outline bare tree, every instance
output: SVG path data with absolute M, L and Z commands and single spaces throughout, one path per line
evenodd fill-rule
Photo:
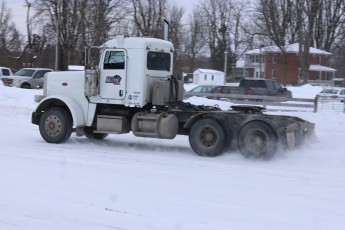
M 183 26 L 182 22 L 182 18 L 184 14 L 184 8 L 179 7 L 176 5 L 172 5 L 169 9 L 169 13 L 167 17 L 167 18 L 169 22 L 169 39 L 173 44 L 175 49 L 174 56 L 174 74 L 179 74 L 182 72 L 182 68 L 185 55 L 183 51 L 183 45 L 185 41 L 184 29 Z M 159 29 L 162 31 L 163 27 Z
M 201 5 L 202 12 L 202 16 L 204 19 L 204 29 L 207 34 L 206 37 L 208 45 L 210 51 L 210 55 L 213 68 L 220 70 L 224 70 L 224 55 L 228 48 L 227 46 L 229 34 L 231 17 L 231 10 L 232 2 L 229 0 L 205 0 Z
M 338 45 L 336 49 L 334 50 L 332 59 L 330 60 L 332 61 L 331 64 L 336 70 L 337 68 L 336 74 L 338 78 L 345 78 L 345 64 L 344 66 L 345 60 L 345 44 L 344 42 L 339 45 Z M 345 86 L 344 84 L 343 86 Z
M 122 28 L 124 19 L 130 14 L 131 10 L 131 6 L 128 0 L 91 0 L 87 2 L 85 22 L 86 29 L 81 32 L 87 33 L 89 38 L 87 42 L 94 45 L 100 45 L 104 43 L 109 37 L 109 33 L 113 32 L 116 33 L 119 31 L 123 32 Z
M 344 29 L 345 17 L 345 4 L 343 0 L 336 0 L 332 1 L 326 0 L 259 0 L 257 8 L 257 27 L 260 33 L 271 39 L 275 45 L 279 47 L 284 54 L 284 47 L 288 44 L 299 42 L 300 71 L 302 82 L 307 82 L 309 69 L 309 50 L 311 46 L 331 52 L 343 42 L 345 37 Z
M 228 53 L 227 51 L 228 59 L 228 64 L 229 66 L 227 71 L 230 71 L 231 75 L 229 80 L 234 80 L 235 75 L 233 71 L 236 67 L 236 63 L 242 56 L 245 51 L 248 50 L 249 45 L 248 40 L 249 37 L 245 27 L 246 23 L 246 15 L 248 15 L 248 11 L 246 11 L 248 8 L 248 3 L 240 1 L 233 5 L 232 21 L 231 19 L 230 41 L 228 45 Z
M 166 16 L 167 0 L 131 0 L 133 7 L 133 13 L 136 35 L 151 36 L 159 38 L 162 38 L 162 22 Z
M 331 1 L 327 0 L 320 1 L 320 3 L 315 20 L 316 20 L 315 26 L 314 39 L 313 45 L 317 48 L 327 51 L 332 52 L 344 41 L 345 37 L 344 33 L 345 19 L 345 2 L 342 0 L 335 0 Z
M 19 38 L 20 34 L 15 28 L 15 24 L 13 22 L 9 27 L 6 19 L 0 23 L 1 30 L 6 32 L 7 35 L 4 37 L 11 37 L 11 39 L 1 39 L 2 41 L 6 41 L 7 50 L 6 54 L 11 61 L 11 66 L 15 68 L 19 68 L 23 66 L 33 66 L 36 64 L 41 65 L 43 59 L 41 54 L 42 54 L 46 39 L 45 40 L 45 36 L 41 36 L 36 34 L 32 34 L 32 26 L 30 14 L 32 4 L 29 0 L 25 0 L 25 5 L 27 8 L 27 14 L 26 18 L 27 24 L 26 23 L 27 31 L 27 39 L 25 43 L 21 42 Z M 8 18 L 9 14 L 0 13 L 1 18 Z M 24 44 L 24 49 L 20 49 L 22 44 Z M 2 10 L 6 8 L 1 7 Z
M 284 70 L 281 77 L 286 78 L 288 71 L 288 60 L 286 54 L 286 45 L 295 42 L 297 32 L 301 25 L 297 23 L 299 15 L 296 14 L 296 10 L 297 8 L 295 0 L 259 0 L 257 4 L 256 10 L 256 22 L 255 24 L 257 29 L 256 32 L 260 37 L 260 39 L 265 38 L 269 38 L 271 42 L 279 48 L 281 52 L 281 56 L 279 57 L 278 61 Z
M 204 30 L 205 32 L 213 68 L 219 70 L 225 70 L 227 74 L 227 79 L 230 79 L 237 60 L 240 56 L 243 42 L 244 42 L 242 21 L 244 17 L 245 2 L 231 0 L 205 0 L 201 4 L 201 10 L 204 23 Z
M 59 65 L 58 69 L 62 70 L 67 68 L 68 64 L 70 64 L 72 60 L 71 54 L 75 54 L 76 48 L 80 41 L 81 33 L 84 23 L 85 12 L 87 5 L 87 0 L 35 0 L 32 6 L 36 9 L 37 15 L 34 17 L 42 16 L 47 22 L 54 31 L 57 36 L 57 42 L 59 46 Z
M 307 83 L 308 79 L 309 65 L 309 50 L 312 45 L 313 41 L 316 20 L 319 8 L 322 7 L 322 0 L 296 0 L 297 5 L 296 12 L 298 16 L 297 18 L 298 28 L 299 53 L 300 65 L 300 71 L 302 83 Z
M 294 41 L 298 28 L 295 23 L 294 18 L 294 13 L 296 10 L 295 0 L 259 0 L 256 10 L 257 14 L 256 15 L 257 19 L 255 24 L 257 28 L 257 33 L 263 36 L 269 37 L 278 48 L 285 54 L 285 46 L 293 41 Z
M 7 5 L 6 1 L 2 0 L 0 2 L 0 51 L 2 54 L 2 58 L 0 58 L 0 65 L 4 65 L 9 66 L 10 63 L 15 59 L 19 59 L 12 56 L 13 52 L 17 53 L 20 52 L 20 48 L 21 44 L 19 31 L 17 30 L 14 22 L 12 22 L 12 13 L 11 9 L 8 8 Z
M 186 56 L 189 60 L 190 71 L 194 71 L 195 67 L 195 60 L 197 56 L 201 54 L 207 44 L 204 33 L 203 20 L 201 16 L 199 9 L 195 9 L 191 15 L 190 15 L 186 33 L 186 40 L 184 48 L 184 53 L 185 51 Z

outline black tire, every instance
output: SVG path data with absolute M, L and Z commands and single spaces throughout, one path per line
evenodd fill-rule
M 26 89 L 31 89 L 31 85 L 27 83 L 25 83 L 21 85 L 21 88 Z
M 39 126 L 40 133 L 42 137 L 46 142 L 51 143 L 62 143 L 66 141 L 71 135 L 73 127 L 72 123 L 72 119 L 66 110 L 61 108 L 55 107 L 49 109 L 43 113 L 40 119 Z
M 201 156 L 214 157 L 222 154 L 225 148 L 225 133 L 223 129 L 220 124 L 216 121 L 208 118 L 204 118 L 197 121 L 192 127 L 189 134 L 189 140 L 191 147 L 194 151 L 196 153 Z
M 108 135 L 109 134 L 103 133 L 94 133 L 93 130 L 85 130 L 85 133 L 84 134 L 88 139 L 93 140 L 101 140 L 105 139 Z
M 278 147 L 278 139 L 277 135 L 274 131 L 271 126 L 266 123 L 259 121 L 251 121 L 243 126 L 240 131 L 238 137 L 237 141 L 239 150 L 245 157 L 250 158 L 258 158 L 267 159 L 274 155 L 277 151 Z

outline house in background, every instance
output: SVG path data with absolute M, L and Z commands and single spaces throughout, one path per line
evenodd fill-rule
M 193 73 L 186 73 L 182 72 L 182 78 L 185 84 L 186 83 L 193 83 Z
M 270 46 L 248 51 L 244 54 L 243 77 L 274 79 L 283 84 L 288 84 L 295 85 L 303 83 L 300 66 L 299 55 L 299 43 L 285 46 L 286 53 L 285 56 L 277 46 Z M 335 69 L 329 67 L 329 59 L 332 54 L 312 47 L 310 47 L 309 62 L 310 65 L 308 75 L 308 83 L 317 83 L 326 82 L 332 86 L 334 77 Z
M 232 76 L 232 81 L 237 82 L 244 78 L 248 78 L 250 73 L 249 74 L 250 69 L 249 68 L 245 68 L 245 60 L 246 59 L 242 58 L 238 60 L 237 59 L 233 75 Z
M 207 84 L 222 85 L 225 83 L 225 79 L 224 72 L 219 71 L 210 69 L 203 69 L 197 68 L 193 73 L 193 83 L 196 84 Z

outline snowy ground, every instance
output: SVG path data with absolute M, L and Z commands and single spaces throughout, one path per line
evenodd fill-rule
M 105 230 L 110 229 L 125 230 L 231 230 L 276 230 L 336 230 L 345 228 L 345 153 L 344 149 L 345 131 L 345 115 L 330 111 L 319 113 L 284 113 L 290 115 L 296 115 L 316 123 L 316 131 L 320 142 L 292 151 L 280 153 L 273 159 L 268 161 L 247 160 L 238 152 L 232 152 L 216 158 L 204 158 L 196 156 L 189 147 L 188 138 L 183 136 L 172 140 L 162 140 L 138 138 L 130 134 L 109 136 L 104 142 L 94 142 L 87 139 L 73 136 L 66 143 L 57 145 L 46 143 L 40 136 L 37 126 L 31 124 L 31 112 L 35 105 L 33 98 L 33 94 L 41 94 L 42 90 L 26 90 L 0 86 L 0 117 L 1 121 L 0 140 L 0 230 Z M 306 97 L 314 98 L 316 89 L 296 88 L 294 92 Z M 191 98 L 192 103 L 212 104 L 217 102 L 210 100 Z M 226 101 L 219 105 L 226 110 L 229 105 Z

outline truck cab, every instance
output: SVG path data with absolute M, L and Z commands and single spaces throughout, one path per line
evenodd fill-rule
M 152 90 L 154 82 L 159 80 L 164 81 L 168 80 L 172 74 L 172 58 L 174 49 L 171 43 L 166 41 L 152 38 L 126 38 L 123 36 L 117 36 L 116 38 L 107 42 L 100 47 L 101 51 L 100 59 L 98 67 L 95 71 L 88 71 L 97 75 L 91 77 L 92 79 L 86 79 L 85 87 L 95 93 L 85 92 L 90 98 L 90 103 L 122 104 L 128 106 L 137 106 L 142 107 L 148 103 L 152 103 Z M 99 82 L 95 84 L 96 78 Z M 95 89 L 95 88 L 98 88 L 98 94 Z

